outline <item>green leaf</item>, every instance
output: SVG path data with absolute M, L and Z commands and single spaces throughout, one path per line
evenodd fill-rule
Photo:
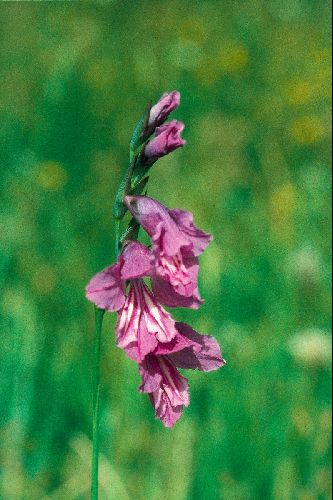
M 149 133 L 147 137 L 147 132 L 148 128 L 147 128 L 150 112 L 152 105 L 150 102 L 146 107 L 146 109 L 144 113 L 135 127 L 131 138 L 130 145 L 131 152 L 135 155 L 136 150 L 149 138 Z

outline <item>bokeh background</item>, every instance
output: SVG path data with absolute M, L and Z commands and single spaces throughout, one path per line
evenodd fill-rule
M 330 2 L 306 0 L 204 0 L 134 1 L 99 2 L 2 2 L 0 6 L 0 146 L 1 150 L 0 275 L 1 284 L 0 357 L 0 499 L 70 500 L 89 498 L 91 435 L 91 390 L 94 318 L 92 305 L 85 300 L 84 287 L 91 275 L 114 261 L 114 224 L 111 213 L 113 198 L 127 160 L 129 136 L 148 100 L 157 100 L 163 91 L 177 89 L 183 94 L 181 106 L 174 116 L 186 123 L 187 146 L 157 163 L 152 172 L 149 193 L 167 205 L 194 211 L 197 224 L 214 234 L 215 240 L 201 260 L 200 290 L 206 302 L 199 312 L 175 310 L 176 319 L 188 321 L 201 332 L 214 334 L 222 346 L 228 366 L 212 374 L 189 373 L 192 403 L 174 429 L 168 430 L 155 420 L 147 397 L 136 392 L 139 381 L 136 367 L 115 345 L 113 315 L 105 318 L 102 349 L 101 498 L 115 500 L 214 500 L 291 499 L 310 500 L 331 498 L 330 471 L 331 427 L 330 390 L 330 207 L 331 97 Z

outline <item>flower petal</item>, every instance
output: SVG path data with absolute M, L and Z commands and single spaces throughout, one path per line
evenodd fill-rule
M 150 393 L 158 390 L 162 381 L 162 376 L 157 358 L 154 356 L 148 355 L 139 365 L 139 373 L 141 377 L 142 382 L 139 388 L 139 392 Z
M 153 240 L 166 254 L 171 256 L 176 254 L 182 246 L 188 246 L 190 242 L 187 237 L 183 235 L 165 207 L 157 201 L 147 196 L 125 196 L 124 201 L 128 209 L 143 228 Z
M 151 278 L 153 291 L 156 298 L 160 303 L 168 307 L 181 307 L 194 309 L 198 309 L 203 302 L 200 297 L 197 291 L 192 296 L 188 297 L 178 294 L 174 289 L 170 283 L 160 278 L 156 274 Z
M 125 351 L 130 358 L 138 362 L 142 361 L 146 355 L 155 350 L 159 342 L 164 343 L 170 342 L 177 334 L 174 321 L 169 313 L 163 309 L 141 279 L 131 281 L 129 293 L 123 308 L 119 315 L 116 327 L 117 345 L 125 350 Z
M 175 295 L 187 297 L 191 297 L 193 303 L 199 306 L 202 302 L 199 295 L 197 280 L 199 268 L 198 257 L 183 257 L 180 252 L 178 254 L 172 257 L 164 256 L 157 253 L 155 260 L 156 275 L 161 278 L 172 286 Z
M 175 322 L 172 317 L 156 300 L 146 286 L 142 286 L 142 308 L 145 318 L 148 330 L 156 335 L 157 339 L 162 343 L 171 341 L 177 333 L 175 326 Z
M 125 302 L 125 298 L 124 289 L 120 274 L 120 262 L 113 265 L 96 274 L 90 281 L 86 287 L 86 295 L 87 299 L 95 304 L 99 308 L 111 312 L 120 310 Z
M 124 201 L 132 214 L 152 238 L 155 270 L 156 275 L 170 284 L 174 290 L 169 300 L 164 296 L 163 303 L 170 305 L 177 302 L 174 294 L 191 298 L 185 307 L 198 307 L 201 302 L 198 290 L 197 281 L 199 266 L 197 257 L 209 243 L 211 236 L 195 227 L 190 213 L 179 210 L 170 211 L 154 199 L 143 196 L 127 196 Z M 160 285 L 162 293 L 164 288 Z
M 157 391 L 149 394 L 150 400 L 152 404 L 155 409 L 155 417 L 162 421 L 163 425 L 167 428 L 172 428 L 175 424 L 180 418 L 182 414 L 183 409 L 183 405 L 175 406 L 172 405 L 164 391 L 161 388 Z
M 155 416 L 160 419 L 166 427 L 172 427 L 181 415 L 183 406 L 189 406 L 188 382 L 177 370 L 167 357 L 161 356 L 155 356 L 151 354 L 145 358 L 144 362 L 140 364 L 140 374 L 142 378 L 142 383 L 139 389 L 142 392 L 148 392 L 152 403 L 155 409 Z
M 153 353 L 153 354 L 157 356 L 164 355 L 168 355 L 180 351 L 184 350 L 186 348 L 197 348 L 198 346 L 197 342 L 194 341 L 178 333 L 170 342 L 166 343 L 159 343 Z
M 155 255 L 159 256 L 163 258 L 171 257 L 175 256 L 180 253 L 181 249 L 184 247 L 189 247 L 188 241 L 182 234 L 179 230 L 177 226 L 173 223 L 171 219 L 167 219 L 159 222 L 154 229 L 154 233 L 150 235 L 153 243 L 154 251 Z
M 167 356 L 173 363 L 180 368 L 191 369 L 197 369 L 203 371 L 211 371 L 219 368 L 226 364 L 225 360 L 222 358 L 219 345 L 213 336 L 205 335 L 201 335 L 194 330 L 188 325 L 184 323 L 175 323 L 179 334 L 192 341 L 195 345 L 178 352 L 173 353 Z
M 186 234 L 192 245 L 191 250 L 192 255 L 197 256 L 201 254 L 212 240 L 212 235 L 203 231 L 195 226 L 193 222 L 193 216 L 191 212 L 185 211 L 178 209 L 169 210 L 169 214 L 176 223 L 183 233 Z
M 150 275 L 152 271 L 152 265 L 153 257 L 151 251 L 144 245 L 138 242 L 131 242 L 123 249 L 122 256 L 121 277 L 123 280 L 127 280 L 141 277 Z

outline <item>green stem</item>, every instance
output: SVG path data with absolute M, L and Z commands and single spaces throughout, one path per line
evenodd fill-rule
M 101 338 L 102 326 L 104 311 L 95 307 L 95 335 L 94 358 L 93 406 L 93 439 L 92 462 L 92 470 L 91 493 L 91 500 L 98 500 L 98 481 L 99 437 L 99 404 L 100 382 L 100 354 Z
M 116 248 L 115 246 L 116 252 L 116 258 L 120 257 L 119 256 L 120 235 L 121 220 L 116 220 L 115 223 L 115 234 Z

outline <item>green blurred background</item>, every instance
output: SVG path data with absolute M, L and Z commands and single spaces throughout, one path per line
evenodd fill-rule
M 0 353 L 0 499 L 89 499 L 91 432 L 91 393 L 93 334 L 93 306 L 84 299 L 84 286 L 93 274 L 114 261 L 114 224 L 111 214 L 113 198 L 127 158 L 130 133 L 148 100 L 157 100 L 163 91 L 179 89 L 183 100 L 174 117 L 184 121 L 187 146 L 157 163 L 152 172 L 149 193 L 167 205 L 194 211 L 197 224 L 214 234 L 215 240 L 201 260 L 200 290 L 206 302 L 199 312 L 178 310 L 173 314 L 202 332 L 216 335 L 229 366 L 211 374 L 189 373 L 192 403 L 174 429 L 168 431 L 155 419 L 147 397 L 138 393 L 137 367 L 115 346 L 113 314 L 105 319 L 102 350 L 101 499 L 170 500 L 331 499 L 330 473 L 331 425 L 330 394 L 330 218 L 331 180 L 330 173 L 331 99 L 330 2 L 309 0 L 198 1 L 194 0 L 122 1 L 101 3 L 81 2 L 2 2 L 0 6 L 0 142 L 1 154 L 0 271 L 1 286 Z

